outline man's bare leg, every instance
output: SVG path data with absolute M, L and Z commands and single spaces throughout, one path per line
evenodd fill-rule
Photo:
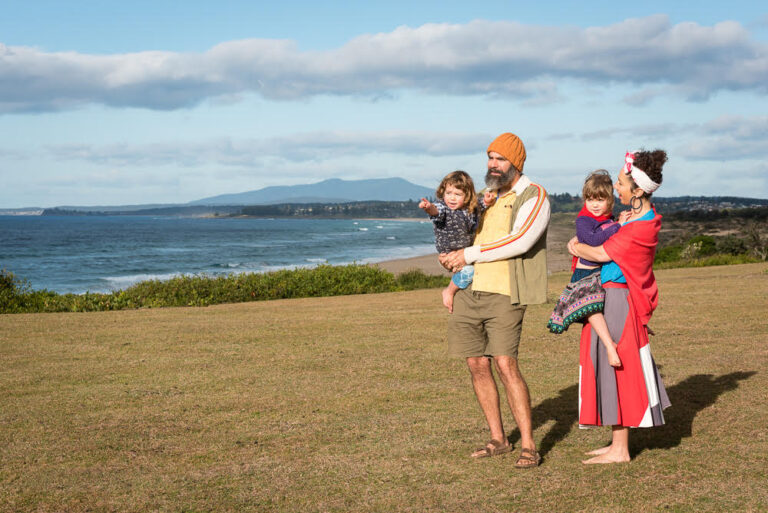
M 516 359 L 508 356 L 498 356 L 494 358 L 497 370 L 504 385 L 508 402 L 514 418 L 517 424 L 521 434 L 521 446 L 528 449 L 535 450 L 536 446 L 532 434 L 532 419 L 530 397 L 527 385 L 519 370 Z
M 474 391 L 481 408 L 484 414 L 490 430 L 491 439 L 499 441 L 506 446 L 508 442 L 505 435 L 501 416 L 498 389 L 491 368 L 490 359 L 485 357 L 468 357 L 467 362 L 471 375 Z M 477 452 L 472 454 L 477 457 Z

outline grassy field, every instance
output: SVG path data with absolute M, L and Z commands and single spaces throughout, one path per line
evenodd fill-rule
M 514 454 L 473 462 L 467 454 L 488 437 L 464 363 L 444 355 L 446 313 L 440 304 L 438 290 L 248 303 L 197 308 L 176 308 L 69 314 L 0 315 L 0 511 L 284 511 L 477 512 L 500 511 L 768 511 L 768 370 L 768 264 L 658 271 L 662 302 L 654 317 L 652 347 L 673 404 L 663 428 L 631 431 L 631 464 L 583 467 L 582 453 L 609 440 L 609 431 L 577 429 L 577 332 L 551 336 L 544 328 L 552 303 L 528 309 L 519 362 L 531 388 L 535 433 L 545 461 L 539 469 L 514 470 Z M 568 278 L 564 272 L 549 280 L 553 300 Z M 519 438 L 505 405 L 508 437 L 519 447 Z

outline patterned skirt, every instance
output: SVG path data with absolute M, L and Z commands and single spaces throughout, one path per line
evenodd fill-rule
M 664 425 L 663 409 L 667 408 L 670 404 L 663 382 L 651 353 L 646 326 L 642 325 L 631 308 L 627 288 L 607 282 L 604 316 L 611 336 L 618 344 L 617 351 L 623 365 L 617 368 L 610 366 L 604 346 L 588 322 L 583 328 L 580 343 L 579 402 L 579 427 L 606 426 L 645 427 Z
M 553 333 L 560 334 L 567 330 L 570 324 L 577 322 L 581 322 L 594 313 L 604 311 L 605 291 L 602 286 L 599 269 L 577 281 L 569 283 L 562 292 L 547 324 L 548 329 Z

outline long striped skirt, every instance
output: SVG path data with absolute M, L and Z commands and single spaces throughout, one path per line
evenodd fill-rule
M 623 364 L 617 369 L 609 365 L 605 348 L 588 323 L 582 330 L 580 346 L 579 407 L 579 427 L 601 426 L 648 427 L 663 425 L 664 419 L 662 411 L 670 405 L 668 397 L 656 365 L 651 354 L 646 326 L 642 325 L 633 309 L 626 285 L 611 283 L 605 283 L 606 294 L 604 313 L 610 334 L 618 345 L 617 351 Z

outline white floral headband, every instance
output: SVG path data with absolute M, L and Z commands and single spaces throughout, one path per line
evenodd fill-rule
M 625 165 L 623 169 L 624 173 L 631 176 L 634 181 L 642 190 L 648 194 L 652 193 L 659 188 L 660 184 L 653 181 L 645 172 L 645 171 L 633 165 L 634 159 L 634 152 L 626 152 L 625 159 Z

